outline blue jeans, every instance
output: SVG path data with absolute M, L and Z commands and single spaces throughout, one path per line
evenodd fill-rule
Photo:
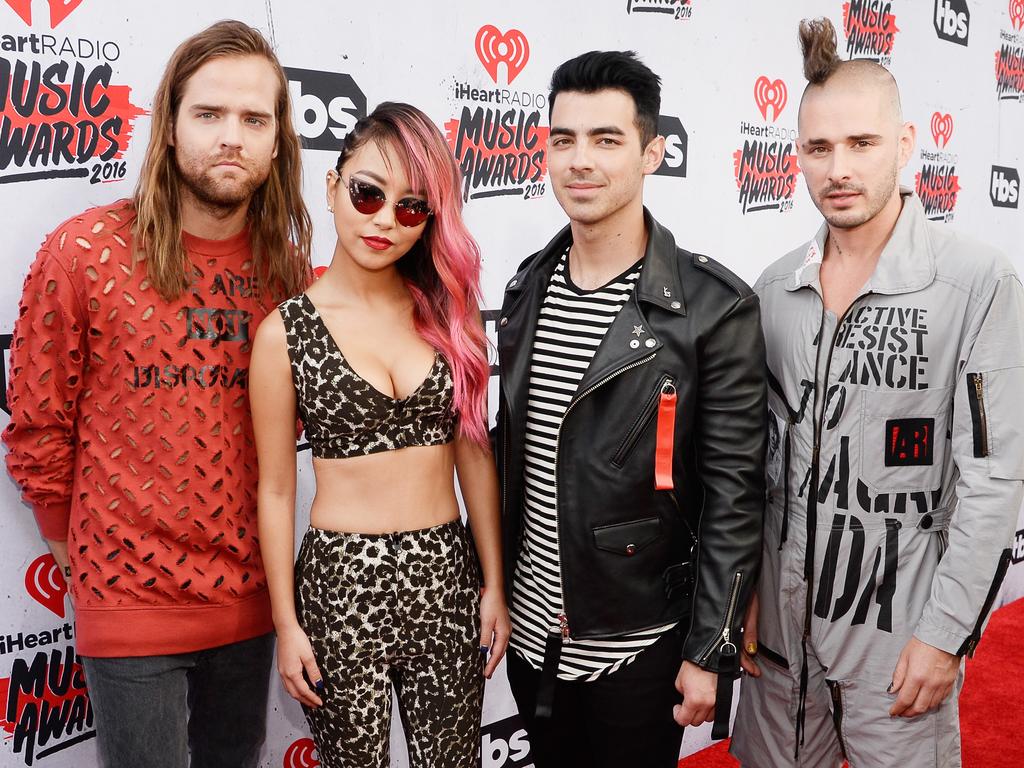
M 270 634 L 215 648 L 174 655 L 111 658 L 81 657 L 96 722 L 99 759 L 103 768 L 233 768 L 256 768 L 265 733 L 269 677 L 272 660 L 274 635 Z

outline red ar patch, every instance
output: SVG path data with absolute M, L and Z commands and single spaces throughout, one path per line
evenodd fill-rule
M 897 467 L 906 466 L 931 466 L 933 462 L 934 418 L 888 420 L 886 423 L 885 466 Z

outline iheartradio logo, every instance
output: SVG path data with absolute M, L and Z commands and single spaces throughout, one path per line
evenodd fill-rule
M 46 0 L 49 7 L 50 28 L 54 29 L 85 1 L 83 0 Z M 7 4 L 30 27 L 32 23 L 32 0 L 4 0 Z
M 316 754 L 315 744 L 311 738 L 301 738 L 290 745 L 285 754 L 283 762 L 283 768 L 317 768 L 321 764 Z
M 1011 0 L 1009 4 L 1009 14 L 1011 23 L 1015 30 L 1019 30 L 1024 29 L 1024 0 Z
M 52 554 L 47 553 L 35 559 L 29 566 L 25 574 L 25 588 L 29 595 L 39 603 L 61 618 L 65 618 L 66 613 L 65 604 L 65 599 L 68 589 L 66 581 Z
M 504 34 L 493 25 L 485 25 L 479 29 L 475 41 L 475 47 L 478 58 L 493 81 L 498 83 L 498 64 L 506 63 L 507 81 L 510 85 L 524 68 L 529 60 L 530 48 L 526 36 L 518 29 L 511 29 Z
M 787 104 L 788 98 L 788 89 L 783 80 L 779 79 L 772 81 L 762 74 L 756 81 L 754 85 L 754 99 L 764 119 L 768 120 L 768 111 L 770 107 L 772 111 L 771 121 L 775 122 Z
M 937 147 L 944 148 L 949 142 L 953 133 L 953 117 L 949 114 L 943 114 L 939 112 L 935 112 L 932 116 L 930 125 L 933 138 Z

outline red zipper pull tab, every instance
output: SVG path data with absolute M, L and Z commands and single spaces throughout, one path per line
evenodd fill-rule
M 568 642 L 570 638 L 569 639 L 570 630 L 567 617 L 563 612 L 557 615 L 559 630 L 561 634 L 563 643 Z
M 673 490 L 674 486 L 672 472 L 677 395 L 676 389 L 672 380 L 667 380 L 662 387 L 658 409 L 655 463 L 655 490 Z

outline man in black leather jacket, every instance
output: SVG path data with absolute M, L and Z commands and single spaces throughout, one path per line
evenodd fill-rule
M 739 671 L 740 625 L 758 570 L 763 503 L 766 406 L 765 357 L 757 298 L 741 280 L 708 257 L 684 251 L 642 205 L 643 180 L 663 162 L 664 139 L 656 135 L 660 101 L 660 80 L 630 52 L 590 52 L 560 65 L 552 77 L 549 169 L 552 187 L 570 222 L 544 249 L 528 258 L 507 285 L 498 325 L 500 397 L 496 448 L 502 480 L 506 583 L 514 626 L 508 665 L 509 683 L 528 728 L 537 768 L 555 765 L 675 767 L 684 726 L 716 720 L 716 738 L 728 731 L 732 684 Z

